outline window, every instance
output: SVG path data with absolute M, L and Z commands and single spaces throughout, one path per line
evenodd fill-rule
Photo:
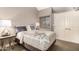
M 40 26 L 41 28 L 50 29 L 50 16 L 43 16 L 45 17 L 40 17 Z
M 9 20 L 0 20 L 0 27 L 9 26 L 11 26 L 11 21 Z

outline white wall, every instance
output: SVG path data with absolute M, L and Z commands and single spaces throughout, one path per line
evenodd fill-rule
M 34 7 L 0 7 L 0 20 L 5 20 L 3 19 L 7 20 L 7 19 L 12 21 L 12 25 L 17 26 L 23 25 L 32 24 L 38 21 L 38 12 L 36 8 Z
M 51 7 L 44 9 L 39 11 L 39 12 L 38 16 L 41 17 L 46 16 L 50 16 L 51 12 Z
M 55 28 L 54 29 L 57 35 L 57 39 L 63 40 L 71 42 L 78 43 L 79 45 L 79 11 L 67 11 L 69 12 L 56 13 L 54 15 L 54 24 Z

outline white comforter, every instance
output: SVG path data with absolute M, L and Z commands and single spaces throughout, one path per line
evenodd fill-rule
M 27 31 L 22 31 L 24 32 L 19 32 L 17 35 L 17 37 L 20 41 L 21 44 L 24 42 L 31 45 L 32 46 L 33 46 L 41 50 L 47 50 L 54 41 L 55 39 L 55 33 L 50 31 L 29 31 L 31 32 Z

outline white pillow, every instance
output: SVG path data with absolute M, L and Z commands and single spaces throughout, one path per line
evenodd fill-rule
M 32 31 L 29 24 L 28 26 L 27 24 L 26 29 L 27 27 L 27 31 Z

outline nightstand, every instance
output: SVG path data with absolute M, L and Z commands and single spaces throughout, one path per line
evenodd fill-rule
M 11 46 L 11 44 L 15 39 L 16 36 L 11 36 L 13 35 L 9 36 L 6 36 L 0 37 L 1 45 L 1 50 L 4 51 L 5 49 L 4 44 L 6 39 L 7 40 L 8 38 L 8 43 L 10 48 L 14 48 Z

